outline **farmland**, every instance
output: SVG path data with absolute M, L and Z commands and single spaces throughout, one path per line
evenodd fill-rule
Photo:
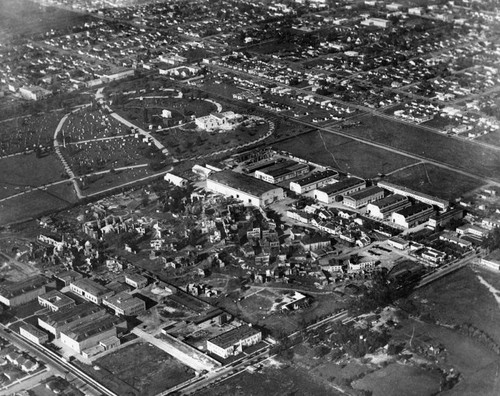
M 477 180 L 458 173 L 429 164 L 418 164 L 418 165 L 396 172 L 392 175 L 388 176 L 386 180 L 424 193 L 444 199 L 451 200 L 479 187 L 483 184 Z
M 275 148 L 281 150 L 287 151 L 293 154 L 311 161 L 325 165 L 365 178 L 371 178 L 377 176 L 378 172 L 387 173 L 417 162 L 416 160 L 400 155 L 395 154 L 382 149 L 367 145 L 350 139 L 325 132 L 313 131 L 276 144 Z
M 94 367 L 100 367 L 97 371 L 93 367 L 85 366 L 87 372 L 101 381 L 116 393 L 122 395 L 152 396 L 183 382 L 194 376 L 193 370 L 185 366 L 163 351 L 148 343 L 135 343 L 103 357 L 94 362 Z
M 500 172 L 500 151 L 473 143 L 469 141 L 452 138 L 422 129 L 416 126 L 412 126 L 372 115 L 363 115 L 353 120 L 361 122 L 359 126 L 342 131 L 348 134 L 382 144 L 416 155 L 461 169 L 481 177 L 498 179 Z

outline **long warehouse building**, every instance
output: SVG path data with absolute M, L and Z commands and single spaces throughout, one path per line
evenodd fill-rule
M 447 209 L 450 205 L 449 201 L 436 197 L 431 196 L 427 194 L 415 191 L 409 188 L 405 187 L 392 183 L 384 181 L 381 181 L 376 184 L 380 187 L 397 194 L 412 198 L 420 202 L 431 205 L 436 206 L 443 210 Z

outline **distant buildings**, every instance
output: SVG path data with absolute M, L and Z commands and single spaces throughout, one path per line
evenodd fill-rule
M 244 174 L 237 173 L 229 170 L 224 170 L 211 174 L 207 179 L 207 189 L 225 196 L 235 198 L 241 201 L 245 204 L 261 207 L 266 206 L 274 202 L 284 198 L 284 193 L 283 189 L 263 181 Z
M 250 346 L 256 344 L 262 340 L 262 335 L 261 331 L 247 325 L 243 325 L 241 326 L 215 337 L 207 341 L 207 350 L 212 353 L 220 357 L 225 359 L 232 355 L 236 355 L 242 352 L 244 347 Z
M 500 271 L 500 249 L 497 249 L 492 252 L 487 256 L 483 258 L 481 258 L 480 263 L 482 265 L 488 268 L 492 269 L 496 271 Z
M 391 24 L 392 23 L 388 20 L 379 18 L 368 18 L 360 22 L 362 24 L 360 25 L 369 26 L 373 26 L 377 27 L 386 28 L 390 26 Z
M 195 123 L 198 127 L 209 132 L 214 131 L 218 129 L 231 127 L 240 117 L 239 115 L 231 111 L 220 113 L 213 113 L 202 117 L 196 118 Z
M 41 87 L 35 86 L 28 86 L 24 87 L 19 87 L 19 92 L 24 99 L 33 100 L 37 101 L 49 96 L 53 93 L 52 92 Z

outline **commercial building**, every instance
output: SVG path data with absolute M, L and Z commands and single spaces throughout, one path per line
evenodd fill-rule
M 393 194 L 378 201 L 367 204 L 366 214 L 367 214 L 380 220 L 388 219 L 393 213 L 397 211 L 405 208 L 411 206 L 411 204 L 406 196 L 401 195 L 397 194 Z
M 485 229 L 479 226 L 471 224 L 466 224 L 456 229 L 457 234 L 465 236 L 471 236 L 475 238 L 480 239 L 484 238 L 489 234 L 490 230 Z
M 347 178 L 337 183 L 324 186 L 315 190 L 314 191 L 314 198 L 321 202 L 326 203 L 330 203 L 334 202 L 339 198 L 356 192 L 366 188 L 366 182 L 362 179 L 353 177 L 351 178 Z
M 241 326 L 215 337 L 207 341 L 207 350 L 225 359 L 232 355 L 236 355 L 242 352 L 243 347 L 250 346 L 256 344 L 262 340 L 262 335 L 261 331 L 247 325 L 243 325 Z
M 290 182 L 290 190 L 298 194 L 303 194 L 316 189 L 325 185 L 337 182 L 339 176 L 337 171 L 331 170 L 326 170 L 324 171 L 316 172 L 306 177 Z
M 407 229 L 411 228 L 428 221 L 430 217 L 434 212 L 433 207 L 424 203 L 419 202 L 413 205 L 398 211 L 392 214 L 392 222 L 395 224 Z
M 455 208 L 447 211 L 443 213 L 437 214 L 439 213 L 433 214 L 429 220 L 428 226 L 434 229 L 439 226 L 443 226 L 450 222 L 451 220 L 456 219 L 462 219 L 464 216 L 464 210 L 461 208 Z
M 37 101 L 49 96 L 53 93 L 52 92 L 41 87 L 35 86 L 28 86 L 24 87 L 19 87 L 19 92 L 24 99 L 33 100 Z
M 213 113 L 202 117 L 196 118 L 195 123 L 198 127 L 202 129 L 210 132 L 219 129 L 226 129 L 232 126 L 240 117 L 240 116 L 231 111 L 220 113 Z
M 170 172 L 167 172 L 164 177 L 164 180 L 171 183 L 176 186 L 180 187 L 184 187 L 188 184 L 188 180 L 182 177 Z
M 115 314 L 118 315 L 132 316 L 137 315 L 145 311 L 146 307 L 145 301 L 130 294 L 126 292 L 121 292 L 113 296 L 110 296 L 104 299 L 103 300 L 103 305 L 108 307 L 114 310 Z
M 61 342 L 79 353 L 85 350 L 99 345 L 100 341 L 117 336 L 117 326 L 123 323 L 123 320 L 107 314 L 97 321 L 89 321 L 75 325 L 61 331 L 60 336 Z
M 391 24 L 392 23 L 388 20 L 379 18 L 368 18 L 360 22 L 362 24 L 360 25 L 369 26 L 373 26 L 377 27 L 386 28 L 390 26 Z
M 39 344 L 43 344 L 48 342 L 48 334 L 35 326 L 29 323 L 24 323 L 20 326 L 19 331 L 20 335 L 35 343 Z
M 376 184 L 380 187 L 392 192 L 392 193 L 401 195 L 412 198 L 420 202 L 430 205 L 436 206 L 443 210 L 447 209 L 450 205 L 449 201 L 428 195 L 424 193 L 418 192 L 411 189 L 388 182 L 384 181 L 381 181 Z
M 283 189 L 263 181 L 247 175 L 238 173 L 228 170 L 214 173 L 209 176 L 207 180 L 207 189 L 225 196 L 235 198 L 246 204 L 257 206 L 266 206 L 274 202 L 284 198 L 284 193 Z
M 145 287 L 147 284 L 147 278 L 139 274 L 135 273 L 127 273 L 123 276 L 125 276 L 125 283 L 137 289 Z
M 67 329 L 74 323 L 79 323 L 91 321 L 97 321 L 107 313 L 103 308 L 90 303 L 84 303 L 71 308 L 68 308 L 63 310 L 41 315 L 38 318 L 38 324 L 42 329 L 46 330 L 52 334 L 57 338 L 59 337 L 60 331 Z
M 276 184 L 297 177 L 299 177 L 309 172 L 309 165 L 292 160 L 285 160 L 265 166 L 255 171 L 254 175 L 256 179 L 257 178 L 272 184 Z
M 105 287 L 87 278 L 82 278 L 82 279 L 71 282 L 70 287 L 71 291 L 96 304 L 102 304 L 102 299 L 113 294 L 113 292 Z
M 0 302 L 9 307 L 15 307 L 37 299 L 38 296 L 46 293 L 46 287 L 52 284 L 49 279 L 41 275 L 36 275 L 31 277 L 30 277 L 23 281 L 19 281 L 15 283 L 4 283 L 0 285 Z
M 42 295 L 38 296 L 38 301 L 40 305 L 49 309 L 54 312 L 65 308 L 69 308 L 75 306 L 75 301 L 71 298 L 57 290 L 53 290 Z
M 343 204 L 348 207 L 355 209 L 358 209 L 365 206 L 370 203 L 379 200 L 384 197 L 384 190 L 379 187 L 375 186 L 370 187 L 348 195 L 344 197 Z

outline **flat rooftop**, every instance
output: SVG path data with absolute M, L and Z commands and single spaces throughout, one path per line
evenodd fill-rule
M 100 296 L 105 294 L 109 292 L 110 290 L 104 286 L 101 285 L 87 278 L 82 278 L 71 282 L 71 285 L 73 285 L 85 291 L 86 292 L 95 296 Z
M 50 313 L 43 315 L 39 317 L 43 322 L 47 323 L 52 326 L 59 326 L 67 324 L 85 317 L 101 311 L 104 313 L 105 311 L 103 308 L 89 302 L 87 302 L 82 304 L 69 308 L 63 310 Z
M 212 173 L 208 178 L 209 179 L 221 184 L 249 194 L 257 197 L 272 190 L 281 189 L 281 188 L 248 175 L 234 172 L 230 170 L 222 170 L 224 171 Z
M 85 322 L 73 327 L 68 331 L 64 333 L 67 336 L 74 340 L 78 341 L 82 341 L 91 337 L 94 335 L 113 328 L 116 324 L 124 321 L 112 315 L 106 314 L 105 316 L 96 321 Z
M 35 326 L 30 323 L 24 322 L 23 323 L 20 327 L 21 328 L 33 335 L 37 337 L 42 337 L 47 336 L 47 333 Z
M 208 341 L 222 348 L 228 348 L 236 344 L 241 340 L 246 339 L 254 335 L 261 333 L 260 331 L 254 328 L 247 325 L 243 325 L 219 335 Z
M 71 298 L 61 292 L 57 290 L 53 290 L 39 296 L 38 297 L 39 300 L 44 300 L 50 303 L 56 307 L 59 308 L 75 303 L 75 301 Z
M 357 178 L 353 177 L 354 178 L 348 178 L 338 182 L 330 185 L 324 186 L 318 189 L 319 191 L 323 191 L 329 195 L 334 195 L 339 193 L 347 189 L 360 185 L 365 184 L 365 180 Z
M 398 189 L 409 194 L 415 195 L 416 196 L 434 201 L 436 204 L 440 204 L 445 206 L 449 206 L 449 201 L 433 196 L 420 192 L 416 191 L 406 187 L 385 181 L 380 181 L 377 186 L 391 190 L 392 189 Z
M 280 176 L 306 168 L 308 168 L 308 165 L 291 160 L 286 160 L 273 164 L 271 164 L 260 169 L 258 171 L 267 175 L 274 177 Z
M 121 292 L 117 294 L 109 297 L 104 300 L 105 301 L 112 306 L 124 309 L 129 308 L 136 307 L 140 305 L 145 307 L 145 302 L 142 300 L 126 292 Z
M 35 290 L 40 288 L 48 283 L 49 283 L 49 279 L 44 276 L 40 275 L 37 275 L 30 277 L 25 280 L 20 282 L 10 283 L 2 283 L 0 286 L 0 295 L 6 298 L 12 298 L 27 292 Z

